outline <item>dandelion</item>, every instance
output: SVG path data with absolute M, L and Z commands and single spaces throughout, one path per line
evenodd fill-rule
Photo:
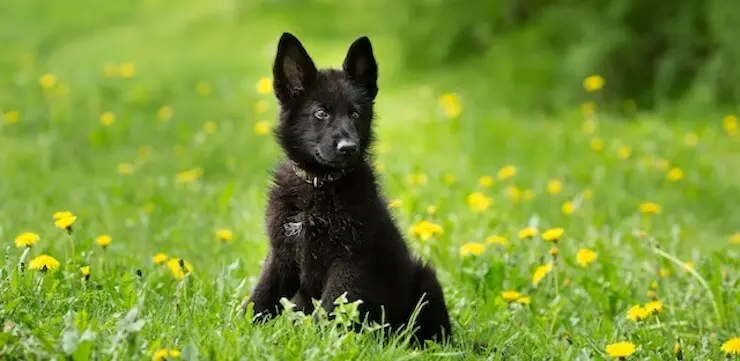
M 267 121 L 261 121 L 255 122 L 254 129 L 255 134 L 259 135 L 260 136 L 264 136 L 269 134 L 272 128 L 271 124 Z
M 671 272 L 669 269 L 665 268 L 660 268 L 659 271 L 659 276 L 662 278 L 667 278 L 669 275 L 670 277 Z
M 267 100 L 261 99 L 256 102 L 254 106 L 254 110 L 255 114 L 262 114 L 266 112 L 269 108 L 269 103 Z
M 498 235 L 493 235 L 486 238 L 486 243 L 488 244 L 495 245 L 507 246 L 510 244 L 509 243 L 508 239 L 502 236 Z
M 532 283 L 533 287 L 536 287 L 546 275 L 552 271 L 553 266 L 552 262 L 550 262 L 543 265 L 538 266 L 534 272 L 532 278 Z
M 171 258 L 167 263 L 167 265 L 172 274 L 175 279 L 180 280 L 184 278 L 186 274 L 192 272 L 192 266 L 189 262 L 182 259 L 176 258 Z
M 528 227 L 519 231 L 518 235 L 520 239 L 524 240 L 525 239 L 530 239 L 534 237 L 538 232 L 536 228 L 532 227 Z
M 682 346 L 681 345 L 679 342 L 676 342 L 673 349 L 674 353 L 676 356 L 677 360 L 682 360 L 683 358 Z
M 72 212 L 68 211 L 57 211 L 59 212 L 55 212 L 52 216 L 54 220 L 58 220 L 60 219 L 74 216 L 74 214 Z
M 437 206 L 433 205 L 429 205 L 426 207 L 426 211 L 429 215 L 433 215 L 436 214 L 437 210 Z
M 658 283 L 656 281 L 652 281 L 650 285 L 650 288 L 653 290 L 657 290 L 658 288 Z
M 594 115 L 597 109 L 597 107 L 595 103 L 591 101 L 589 101 L 581 104 L 580 109 L 584 117 L 590 117 Z
M 736 232 L 738 233 L 735 233 L 729 237 L 729 243 L 732 244 L 740 245 L 740 232 Z
M 203 81 L 197 83 L 195 88 L 196 94 L 202 97 L 206 97 L 210 95 L 212 92 L 212 87 L 210 83 Z
M 460 251 L 459 252 L 462 257 L 466 257 L 472 255 L 477 256 L 483 253 L 486 247 L 482 244 L 477 242 L 469 242 L 460 247 Z
M 182 184 L 195 182 L 197 180 L 201 178 L 203 172 L 201 168 L 194 168 L 189 170 L 183 171 L 176 175 L 176 182 Z
M 508 165 L 503 167 L 498 171 L 498 176 L 499 180 L 504 181 L 516 175 L 517 170 L 515 166 L 509 165 Z
M 152 260 L 155 264 L 160 265 L 168 261 L 169 257 L 165 254 L 161 252 L 159 252 L 152 257 Z
M 601 89 L 603 87 L 604 83 L 604 78 L 599 75 L 591 75 L 584 79 L 583 84 L 584 89 L 589 92 L 594 92 Z
M 444 114 L 449 118 L 455 118 L 459 117 L 462 112 L 462 105 L 457 95 L 453 93 L 446 93 L 439 97 L 438 101 L 441 107 Z
M 162 122 L 168 121 L 172 116 L 174 112 L 173 109 L 172 105 L 165 105 L 161 107 L 160 108 L 157 113 L 157 119 Z
M 481 187 L 488 188 L 492 187 L 494 183 L 493 177 L 492 177 L 488 175 L 483 175 L 485 176 L 482 176 L 478 179 L 478 183 Z
M 576 261 L 581 267 L 585 267 L 596 261 L 597 257 L 597 253 L 590 249 L 584 248 L 580 248 L 576 255 Z
M 586 189 L 582 191 L 581 195 L 585 200 L 589 200 L 593 198 L 593 191 L 590 189 Z
M 728 115 L 723 118 L 723 127 L 727 134 L 729 135 L 733 135 L 737 133 L 738 131 L 738 117 L 734 115 Z
M 51 270 L 51 271 L 55 271 L 59 269 L 60 265 L 59 261 L 52 257 L 45 254 L 43 254 L 31 260 L 29 264 L 29 268 L 33 270 L 38 270 L 44 272 Z
M 603 150 L 604 146 L 604 141 L 600 138 L 592 138 L 590 142 L 590 147 L 592 151 L 596 152 L 600 152 Z
M 672 168 L 667 172 L 666 177 L 668 181 L 675 182 L 679 181 L 684 178 L 684 174 L 683 170 L 677 167 L 673 167 L 675 168 Z
M 133 164 L 129 163 L 122 163 L 118 164 L 117 169 L 118 173 L 124 175 L 128 175 L 133 173 L 134 168 Z
M 407 175 L 406 179 L 407 183 L 411 186 L 421 186 L 426 185 L 428 181 L 428 177 L 426 174 L 422 173 L 413 173 L 408 175 Z
M 225 242 L 231 241 L 233 238 L 233 232 L 229 229 L 217 229 L 216 232 L 216 236 L 220 241 Z
M 636 346 L 632 342 L 626 341 L 621 342 L 610 344 L 606 346 L 606 351 L 609 356 L 617 358 L 624 358 L 630 356 L 636 351 Z
M 562 228 L 551 228 L 553 229 L 549 229 L 542 233 L 542 238 L 546 241 L 556 243 L 561 239 L 564 233 L 564 229 Z
M 396 209 L 401 207 L 402 205 L 402 201 L 399 199 L 394 199 L 389 202 L 389 207 L 392 209 Z
M 507 197 L 515 203 L 516 203 L 520 200 L 521 196 L 521 192 L 519 188 L 513 185 L 512 185 L 505 187 L 505 192 Z
M 644 202 L 639 205 L 639 211 L 644 214 L 647 215 L 656 215 L 661 213 L 662 209 L 662 208 L 659 204 L 652 202 Z
M 82 275 L 82 276 L 86 281 L 89 280 L 90 276 L 90 266 L 82 266 L 84 267 L 80 267 L 80 271 Z
M 37 243 L 40 239 L 39 235 L 33 232 L 23 232 L 15 238 L 14 243 L 17 248 L 30 247 Z
M 50 73 L 45 73 L 40 77 L 39 82 L 42 88 L 47 89 L 49 89 L 53 87 L 57 84 L 57 79 L 55 75 Z
M 663 303 L 658 300 L 654 300 L 656 301 L 647 302 L 649 303 L 645 304 L 644 308 L 648 313 L 650 315 L 659 313 L 663 311 Z
M 114 113 L 109 111 L 108 111 L 101 113 L 99 120 L 100 124 L 104 125 L 105 126 L 110 126 L 115 123 L 116 118 Z
M 529 305 L 531 302 L 531 297 L 529 296 L 520 296 L 516 301 L 517 303 L 525 305 Z
M 736 356 L 740 355 L 740 337 L 733 337 L 727 341 L 721 346 L 721 350 L 728 356 L 732 355 Z
M 165 361 L 177 358 L 179 358 L 181 354 L 179 350 L 173 349 L 161 349 L 155 352 L 154 352 L 152 357 L 152 361 Z
M 689 132 L 691 133 L 686 133 L 684 136 L 684 143 L 688 146 L 689 146 L 693 147 L 697 145 L 699 141 L 699 137 L 697 134 L 693 133 Z
M 14 124 L 18 122 L 19 120 L 19 112 L 14 110 L 13 110 L 6 112 L 4 115 L 5 120 L 7 124 Z
M 488 209 L 493 203 L 493 199 L 487 196 L 480 192 L 473 192 L 467 196 L 466 200 L 469 207 L 474 213 L 479 213 L 484 211 Z
M 572 215 L 575 211 L 575 207 L 576 209 L 574 202 L 570 201 L 567 201 L 562 204 L 561 208 L 561 212 L 565 215 Z
M 638 304 L 633 306 L 628 310 L 627 314 L 627 318 L 632 321 L 637 322 L 638 322 L 645 319 L 649 316 L 650 316 L 650 312 L 645 308 Z
M 55 226 L 60 229 L 66 230 L 71 233 L 72 227 L 76 220 L 77 220 L 77 216 L 68 212 L 60 212 L 58 217 L 57 216 L 58 214 L 55 213 Z
M 125 63 L 121 65 L 120 66 L 120 76 L 123 78 L 132 78 L 136 73 L 136 68 L 134 64 L 132 63 Z
M 268 94 L 272 92 L 273 88 L 272 79 L 268 77 L 261 77 L 256 84 L 256 89 L 259 94 Z
M 630 147 L 626 146 L 622 146 L 618 149 L 617 153 L 617 157 L 622 160 L 626 160 L 630 157 L 632 153 L 632 149 Z
M 547 192 L 552 195 L 556 195 L 562 192 L 563 186 L 562 182 L 558 180 L 549 180 L 546 187 L 547 188 Z
M 558 247 L 554 246 L 550 248 L 549 253 L 551 256 L 556 257 L 559 255 L 560 251 Z
M 505 301 L 510 303 L 515 301 L 519 299 L 522 295 L 519 292 L 515 291 L 503 291 L 502 293 L 501 291 L 501 296 L 504 300 Z
M 423 220 L 411 226 L 410 231 L 411 235 L 423 241 L 427 241 L 433 237 L 443 234 L 443 228 L 439 225 L 426 220 Z
M 110 235 L 106 234 L 100 234 L 102 235 L 98 235 L 95 239 L 95 243 L 102 248 L 105 249 L 112 243 L 112 238 Z
M 453 184 L 456 182 L 456 178 L 454 175 L 454 174 L 447 173 L 443 175 L 442 180 L 443 183 L 448 186 Z

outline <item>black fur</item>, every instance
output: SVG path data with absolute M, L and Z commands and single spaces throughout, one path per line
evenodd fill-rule
M 424 304 L 416 320 L 416 341 L 451 339 L 450 322 L 442 290 L 433 269 L 412 257 L 379 192 L 375 176 L 369 162 L 369 148 L 373 139 L 372 127 L 374 100 L 378 91 L 377 82 L 378 70 L 369 39 L 361 36 L 351 44 L 341 70 L 330 69 L 318 70 L 302 45 L 292 34 L 284 33 L 280 39 L 273 69 L 274 91 L 280 105 L 280 123 L 276 130 L 276 136 L 288 159 L 275 169 L 266 212 L 266 223 L 270 246 L 259 281 L 246 303 L 254 302 L 254 311 L 271 317 L 279 312 L 279 298 L 292 297 L 298 308 L 308 313 L 313 310 L 311 299 L 317 299 L 327 311 L 332 311 L 335 298 L 346 292 L 350 301 L 361 299 L 360 314 L 380 323 L 382 318 L 396 330 L 408 323 L 414 308 L 423 296 Z M 294 164 L 314 177 L 345 172 L 339 179 L 314 184 L 295 175 Z

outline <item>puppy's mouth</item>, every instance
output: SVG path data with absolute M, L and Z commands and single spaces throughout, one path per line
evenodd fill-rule
M 359 159 L 359 155 L 357 154 L 350 156 L 346 156 L 338 155 L 328 156 L 323 153 L 320 147 L 318 147 L 315 152 L 314 157 L 319 164 L 326 166 L 339 169 L 344 169 L 349 168 L 355 165 Z

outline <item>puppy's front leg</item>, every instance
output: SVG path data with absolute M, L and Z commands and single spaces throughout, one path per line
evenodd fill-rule
M 366 317 L 368 311 L 374 309 L 372 306 L 373 302 L 367 282 L 368 277 L 362 274 L 363 270 L 361 266 L 351 260 L 339 259 L 334 261 L 327 275 L 326 282 L 321 297 L 321 305 L 330 315 L 332 319 L 331 313 L 336 306 L 334 303 L 337 298 L 346 292 L 346 299 L 351 302 L 361 299 L 362 301 L 358 308 L 360 315 L 360 322 Z
M 258 282 L 244 306 L 245 308 L 250 302 L 254 302 L 254 310 L 255 314 L 260 313 L 269 318 L 279 313 L 279 301 L 281 297 L 290 297 L 294 295 L 299 287 L 299 275 L 298 268 L 294 261 L 274 250 L 271 249 L 266 258 L 260 278 Z

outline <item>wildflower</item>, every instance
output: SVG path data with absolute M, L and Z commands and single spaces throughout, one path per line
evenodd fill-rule
M 630 356 L 636 351 L 636 346 L 632 342 L 626 341 L 621 342 L 610 344 L 606 346 L 606 351 L 609 356 L 617 358 L 624 358 Z
M 133 164 L 129 163 L 122 163 L 118 164 L 117 169 L 118 173 L 124 175 L 132 174 L 134 169 L 134 168 Z
M 584 79 L 583 84 L 584 89 L 589 92 L 593 92 L 599 90 L 603 87 L 604 83 L 604 79 L 599 75 L 591 75 Z
M 583 199 L 589 200 L 590 199 L 593 197 L 593 191 L 590 189 L 587 189 L 583 190 L 581 194 L 582 194 Z
M 582 131 L 586 134 L 593 134 L 595 133 L 597 128 L 597 124 L 596 120 L 592 119 L 587 119 L 582 123 L 581 127 Z M 590 110 L 589 115 L 593 113 L 594 112 Z
M 721 347 L 721 350 L 728 356 L 733 355 L 735 356 L 740 355 L 740 337 L 734 337 L 724 343 Z
M 575 206 L 573 202 L 571 201 L 567 201 L 563 203 L 561 207 L 561 212 L 565 215 L 572 215 L 575 211 Z
M 604 141 L 600 138 L 592 138 L 590 142 L 590 146 L 591 150 L 595 152 L 599 152 L 603 150 L 604 146 Z
M 488 237 L 487 236 L 486 243 L 491 244 L 495 244 L 503 246 L 508 246 L 509 242 L 505 237 L 497 235 L 493 235 Z
M 80 267 L 80 271 L 82 275 L 82 276 L 86 281 L 89 279 L 90 275 L 90 266 L 82 266 L 84 267 Z
M 426 207 L 426 211 L 429 215 L 433 215 L 436 214 L 437 210 L 437 206 L 433 205 L 429 205 Z
M 498 178 L 503 181 L 508 179 L 516 175 L 516 169 L 513 165 L 509 165 L 502 167 L 498 172 Z
M 553 229 L 549 229 L 542 233 L 542 238 L 546 241 L 556 243 L 561 239 L 564 233 L 564 229 L 562 228 L 551 228 Z
M 163 122 L 167 121 L 172 117 L 173 113 L 173 109 L 172 105 L 167 105 L 160 107 L 160 108 L 157 113 L 157 118 L 158 120 Z
M 68 211 L 57 211 L 59 212 L 55 212 L 52 217 L 53 217 L 54 220 L 58 220 L 60 219 L 74 216 L 74 214 L 72 212 Z
M 400 208 L 402 204 L 402 201 L 399 199 L 394 199 L 389 202 L 389 207 L 393 209 L 398 208 Z
M 549 254 L 554 257 L 558 256 L 560 252 L 559 248 L 555 246 L 554 246 L 549 250 Z
M 533 274 L 532 279 L 532 285 L 535 287 L 539 284 L 544 277 L 552 270 L 553 266 L 554 265 L 550 262 L 543 265 L 537 267 Z
M 494 183 L 493 177 L 492 177 L 488 175 L 484 175 L 479 178 L 478 183 L 481 187 L 488 188 L 492 187 Z
M 443 228 L 439 225 L 426 220 L 424 220 L 415 224 L 410 228 L 410 232 L 413 236 L 418 238 L 425 242 L 435 236 L 443 234 Z
M 581 248 L 577 253 L 576 258 L 577 263 L 582 267 L 586 267 L 592 263 L 597 259 L 597 253 L 590 249 L 585 248 Z
M 480 192 L 473 192 L 467 196 L 467 203 L 471 210 L 475 213 L 479 213 L 484 211 L 488 209 L 493 203 L 493 199 L 487 196 Z
M 201 177 L 202 173 L 202 168 L 194 168 L 189 170 L 183 171 L 176 175 L 176 183 L 191 183 L 197 180 Z
M 446 93 L 439 97 L 438 101 L 442 108 L 443 113 L 449 118 L 457 118 L 462 112 L 462 105 L 457 95 L 453 93 Z
M 462 257 L 466 257 L 472 255 L 477 256 L 483 253 L 486 247 L 482 244 L 477 242 L 469 242 L 460 247 L 460 254 Z
M 227 242 L 232 240 L 233 238 L 233 233 L 231 230 L 227 229 L 217 229 L 216 231 L 216 235 L 219 240 L 223 242 Z
M 256 135 L 263 136 L 268 135 L 272 127 L 270 123 L 267 121 L 262 120 L 264 121 L 259 121 L 255 123 L 254 127 L 254 131 Z
M 627 318 L 632 321 L 637 322 L 646 319 L 649 315 L 650 317 L 650 312 L 645 308 L 641 306 L 639 304 L 633 306 L 628 310 L 627 314 Z
M 115 123 L 116 118 L 114 113 L 109 111 L 108 111 L 101 114 L 99 120 L 100 124 L 104 125 L 105 126 L 109 126 Z
M 671 273 L 669 269 L 665 268 L 660 268 L 659 272 L 659 276 L 662 278 L 664 278 L 668 277 Z
M 662 210 L 662 208 L 659 204 L 652 202 L 644 202 L 639 205 L 639 211 L 644 214 L 649 215 L 653 215 L 660 214 Z
M 267 94 L 272 92 L 273 88 L 272 79 L 268 77 L 261 77 L 256 84 L 256 88 L 259 94 Z
M 207 134 L 212 134 L 216 133 L 218 129 L 218 124 L 213 121 L 208 121 L 206 122 L 205 122 L 202 129 Z
M 456 182 L 456 178 L 453 174 L 447 173 L 443 175 L 442 180 L 443 183 L 448 186 L 453 184 Z
M 413 173 L 408 175 L 406 179 L 410 186 L 422 186 L 428 183 L 428 178 L 426 174 L 422 173 Z
M 31 260 L 29 264 L 29 268 L 33 270 L 39 270 L 45 272 L 49 270 L 54 271 L 58 270 L 61 264 L 54 258 L 45 254 L 43 254 Z
M 584 117 L 590 117 L 594 115 L 597 109 L 597 107 L 595 103 L 591 101 L 589 101 L 581 104 L 580 109 Z
M 38 234 L 31 232 L 23 232 L 15 238 L 14 242 L 16 247 L 19 248 L 26 247 L 30 247 L 37 243 L 40 239 L 40 236 Z
M 63 213 L 58 217 L 56 217 L 57 214 L 55 213 L 55 227 L 66 230 L 71 233 L 72 225 L 76 222 L 77 216 L 68 212 L 65 213 Z
M 681 346 L 680 342 L 676 342 L 673 349 L 674 353 L 676 356 L 677 360 L 682 360 L 683 358 L 682 346 Z
M 514 202 L 516 203 L 520 200 L 521 196 L 521 191 L 517 187 L 513 185 L 510 185 L 505 188 L 505 192 L 508 198 Z
M 269 103 L 268 101 L 264 99 L 260 99 L 255 103 L 254 110 L 256 114 L 261 114 L 266 112 L 269 108 Z
M 699 138 L 697 134 L 693 133 L 686 133 L 684 136 L 684 141 L 687 146 L 692 146 L 692 147 L 697 145 L 699 141 Z
M 173 349 L 161 349 L 153 353 L 152 360 L 153 361 L 165 361 L 177 358 L 179 358 L 181 354 L 179 350 Z
M 549 180 L 547 184 L 547 192 L 552 195 L 554 195 L 558 194 L 562 191 L 563 187 L 562 183 L 558 180 Z
M 156 264 L 160 265 L 167 261 L 169 258 L 167 255 L 161 252 L 156 254 L 152 257 L 152 261 Z
M 212 91 L 212 88 L 210 83 L 203 81 L 196 83 L 196 85 L 195 90 L 197 94 L 198 95 L 202 97 L 206 97 L 210 95 Z
M 650 290 L 649 289 L 646 293 L 647 297 L 654 300 L 655 298 L 656 300 L 656 295 L 654 291 Z
M 644 308 L 648 313 L 649 315 L 656 314 L 662 312 L 663 308 L 663 303 L 658 300 L 654 300 L 656 301 L 647 302 L 649 303 L 645 304 Z
M 110 235 L 106 234 L 100 234 L 102 235 L 98 235 L 95 239 L 95 243 L 102 248 L 105 249 L 112 243 L 112 238 Z
M 19 112 L 17 111 L 12 110 L 7 112 L 4 115 L 5 121 L 9 124 L 14 124 L 18 122 L 19 120 Z
M 50 73 L 46 73 L 41 76 L 39 80 L 39 84 L 45 89 L 49 89 L 53 87 L 57 84 L 57 79 L 55 75 Z
M 732 244 L 740 244 L 740 232 L 736 232 L 738 233 L 735 233 L 729 237 L 729 243 Z
M 520 296 L 516 301 L 517 303 L 525 305 L 529 305 L 531 303 L 531 299 L 530 296 Z
M 125 63 L 120 65 L 120 76 L 123 78 L 132 78 L 136 73 L 136 68 L 134 64 L 132 63 Z
M 536 228 L 532 227 L 528 227 L 519 231 L 518 235 L 520 239 L 529 239 L 534 237 L 538 232 Z
M 502 293 L 501 291 L 501 296 L 504 300 L 505 301 L 510 303 L 515 301 L 521 297 L 522 296 L 519 292 L 515 291 L 503 291 Z
M 680 181 L 684 177 L 684 173 L 681 168 L 675 167 L 670 169 L 666 175 L 667 180 L 674 182 Z
M 730 135 L 736 134 L 738 130 L 738 117 L 734 115 L 728 115 L 723 118 L 723 127 L 727 134 Z
M 175 279 L 180 280 L 184 278 L 186 274 L 192 272 L 192 266 L 189 262 L 182 259 L 176 258 L 171 258 L 167 263 L 167 265 Z
M 630 157 L 632 153 L 632 149 L 630 147 L 626 146 L 622 146 L 618 149 L 617 153 L 617 157 L 622 160 L 626 160 Z
M 654 290 L 657 290 L 658 288 L 658 283 L 656 281 L 652 281 L 650 285 L 650 288 Z

